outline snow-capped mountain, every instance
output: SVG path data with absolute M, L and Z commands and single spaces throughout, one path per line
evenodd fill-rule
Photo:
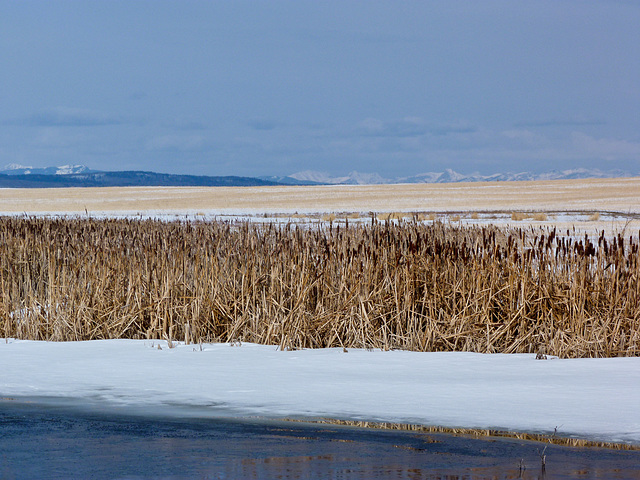
M 299 181 L 326 184 L 343 184 L 347 185 L 362 184 L 377 184 L 394 183 L 393 180 L 386 179 L 375 173 L 361 173 L 354 171 L 345 176 L 333 177 L 326 173 L 308 170 L 301 172 L 295 173 L 289 176 L 294 179 Z
M 258 186 L 279 185 L 279 183 L 257 179 L 252 177 L 224 176 L 204 176 L 167 174 L 143 171 L 93 171 L 82 165 L 72 165 L 44 168 L 33 168 L 15 164 L 6 166 L 4 171 L 0 171 L 0 188 L 51 188 L 74 187 L 157 186 Z
M 151 172 L 135 172 L 127 171 L 103 172 L 92 170 L 83 165 L 66 165 L 51 167 L 34 167 L 15 164 L 8 164 L 0 172 L 0 187 L 26 187 L 77 186 L 170 185 L 174 186 L 185 185 L 204 186 L 227 185 L 362 185 L 408 183 L 436 183 L 518 181 L 629 177 L 640 175 L 618 170 L 603 171 L 598 169 L 587 169 L 583 168 L 541 173 L 521 172 L 496 173 L 491 175 L 484 175 L 479 173 L 463 174 L 447 168 L 444 172 L 428 172 L 410 176 L 391 178 L 385 178 L 377 173 L 364 173 L 353 171 L 346 175 L 336 176 L 322 172 L 308 170 L 295 173 L 288 176 L 252 177 L 218 177 L 166 174 Z
M 375 173 L 370 174 L 366 173 L 352 172 L 346 176 L 332 176 L 326 173 L 313 171 L 303 171 L 282 178 L 306 183 L 329 184 L 348 184 L 352 185 L 363 184 L 416 183 L 441 183 L 474 182 L 514 181 L 551 180 L 571 179 L 631 177 L 638 175 L 618 170 L 604 171 L 597 169 L 587 169 L 582 168 L 559 171 L 554 171 L 541 173 L 523 172 L 496 173 L 491 175 L 483 175 L 479 173 L 462 174 L 448 168 L 443 172 L 428 172 L 407 177 L 399 177 L 392 179 L 386 179 Z
M 576 179 L 630 177 L 636 175 L 619 170 L 604 171 L 597 169 L 590 169 L 581 168 L 577 169 L 573 169 L 540 173 L 524 172 L 517 172 L 497 173 L 490 175 L 483 175 L 478 173 L 466 174 L 461 174 L 450 169 L 448 169 L 441 173 L 428 173 L 411 177 L 400 178 L 396 179 L 396 183 L 440 183 L 465 182 L 519 181 L 546 180 Z
M 89 173 L 93 171 L 83 165 L 66 165 L 50 167 L 35 167 L 21 165 L 13 163 L 5 166 L 0 172 L 0 174 L 11 175 L 63 175 L 85 173 Z

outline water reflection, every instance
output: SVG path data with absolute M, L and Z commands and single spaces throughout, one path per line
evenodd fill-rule
M 537 451 L 540 444 L 515 440 L 473 439 L 443 435 L 390 431 L 374 431 L 343 427 L 225 419 L 181 419 L 118 415 L 113 412 L 81 412 L 56 408 L 0 402 L 0 479 L 44 478 L 51 479 L 83 478 L 104 479 L 260 479 L 271 478 L 296 479 L 369 479 L 504 480 L 508 479 L 539 480 L 545 478 Z M 573 449 L 549 446 L 546 451 L 546 479 L 582 478 L 587 479 L 613 479 L 640 478 L 640 452 Z

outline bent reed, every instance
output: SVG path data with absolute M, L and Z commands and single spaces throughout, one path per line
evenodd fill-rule
M 625 443 L 608 442 L 571 437 L 558 436 L 556 433 L 552 434 L 534 433 L 489 429 L 449 427 L 414 424 L 356 420 L 345 420 L 328 418 L 316 419 L 304 419 L 287 418 L 283 420 L 294 423 L 303 423 L 335 425 L 360 428 L 407 431 L 422 434 L 448 434 L 460 436 L 483 437 L 495 437 L 510 438 L 527 441 L 542 442 L 550 444 L 573 447 L 590 448 L 604 448 L 616 450 L 640 451 L 640 445 Z M 440 441 L 427 436 L 424 440 L 428 443 L 436 443 Z
M 591 238 L 540 227 L 516 228 L 402 221 L 358 224 L 304 227 L 278 224 L 118 219 L 20 218 L 0 217 L 0 337 L 60 341 L 121 338 L 179 340 L 187 343 L 239 341 L 278 345 L 283 349 L 341 347 L 496 353 L 535 353 L 568 357 L 637 356 L 640 352 L 640 287 L 637 237 Z

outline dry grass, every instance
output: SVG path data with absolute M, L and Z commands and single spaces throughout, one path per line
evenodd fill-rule
M 515 221 L 522 221 L 530 219 L 536 221 L 548 221 L 548 215 L 543 212 L 530 213 L 522 212 L 511 212 L 511 219 Z
M 433 212 L 496 211 L 534 211 L 545 212 L 561 210 L 591 212 L 596 211 L 639 212 L 640 177 L 623 179 L 596 179 L 557 181 L 392 185 L 291 187 L 153 187 L 40 189 L 0 189 L 0 212 L 13 213 L 58 212 L 92 213 L 103 212 L 146 212 L 159 210 L 224 213 L 251 210 L 271 213 L 278 212 L 377 211 L 429 211 Z
M 111 338 L 162 338 L 192 341 L 243 341 L 276 345 L 291 349 L 337 346 L 428 351 L 524 352 L 553 354 L 562 357 L 601 357 L 640 354 L 640 291 L 637 238 L 574 238 L 551 229 L 507 229 L 409 222 L 391 222 L 309 228 L 244 223 L 74 219 L 0 218 L 0 337 L 55 340 L 81 340 Z
M 433 213 L 428 214 L 424 213 L 416 213 L 414 216 L 417 221 L 421 222 L 430 221 L 432 222 L 438 219 L 437 214 Z
M 339 425 L 362 428 L 408 431 L 427 434 L 435 434 L 444 433 L 449 434 L 481 437 L 503 437 L 529 441 L 535 441 L 564 446 L 606 448 L 617 450 L 638 451 L 640 446 L 632 444 L 595 441 L 577 438 L 521 432 L 485 429 L 458 428 L 397 423 L 331 419 L 311 420 L 302 420 L 288 419 L 286 421 L 322 424 Z M 426 441 L 438 441 L 428 439 Z
M 423 222 L 429 219 L 429 215 L 428 217 L 425 213 L 416 213 L 415 216 L 416 221 Z M 433 215 L 433 219 L 435 219 L 435 215 Z

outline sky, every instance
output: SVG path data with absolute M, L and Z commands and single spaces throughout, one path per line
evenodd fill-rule
M 97 170 L 139 170 L 202 175 L 282 176 L 310 169 L 340 176 L 355 171 L 395 178 L 452 169 L 462 173 L 535 172 L 580 168 L 640 172 L 640 2 L 631 0 L 468 0 L 337 0 L 136 1 L 132 0 L 0 0 L 0 166 L 13 163 L 38 167 L 80 163 Z

